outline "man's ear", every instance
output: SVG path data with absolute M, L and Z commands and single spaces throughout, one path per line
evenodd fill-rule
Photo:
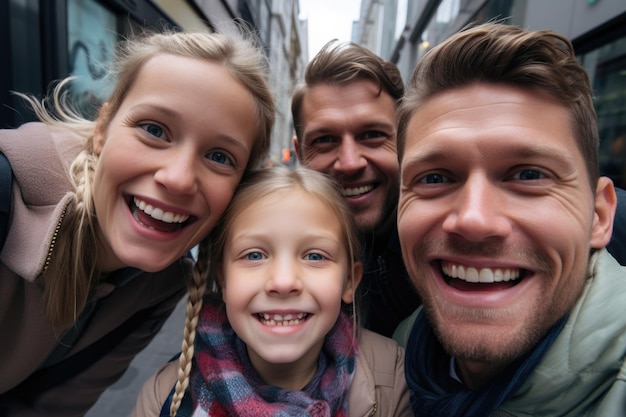
M 96 125 L 93 136 L 93 145 L 95 155 L 100 155 L 106 139 L 109 123 L 111 119 L 111 115 L 109 113 L 109 105 L 107 101 L 101 106 L 98 117 L 96 121 Z
M 606 177 L 601 177 L 598 181 L 596 190 L 594 216 L 591 233 L 590 244 L 591 248 L 602 248 L 606 246 L 610 240 L 613 228 L 614 217 L 617 205 L 616 195 L 612 181 Z
M 300 163 L 303 163 L 301 156 L 301 152 L 297 137 L 297 136 L 293 135 L 292 140 L 296 155 L 297 158 Z
M 362 278 L 363 270 L 363 266 L 361 261 L 355 261 L 353 265 L 352 272 L 348 277 L 347 284 L 342 296 L 343 303 L 349 304 L 353 302 L 356 291 L 360 282 Z

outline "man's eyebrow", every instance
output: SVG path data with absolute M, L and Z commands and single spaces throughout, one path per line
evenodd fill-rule
M 520 144 L 519 146 L 515 146 L 505 149 L 507 159 L 518 159 L 525 160 L 537 158 L 550 158 L 565 163 L 570 164 L 574 163 L 571 157 L 563 154 L 560 149 L 546 145 L 537 145 L 529 146 L 525 144 Z M 460 151 L 449 150 L 445 151 L 436 147 L 427 146 L 420 150 L 409 154 L 405 153 L 402 162 L 403 165 L 410 165 L 442 162 L 448 159 L 454 158 L 455 159 L 463 156 Z
M 407 165 L 411 166 L 416 164 L 433 163 L 437 162 L 444 161 L 451 156 L 440 150 L 430 150 L 426 149 L 425 151 L 416 152 L 409 154 L 405 153 L 403 158 L 401 162 L 403 166 Z
M 327 135 L 331 134 L 332 130 L 332 129 L 325 127 L 320 127 L 308 131 L 304 131 L 304 137 L 305 139 L 313 137 L 319 137 L 317 136 Z
M 373 130 L 378 130 L 389 131 L 394 130 L 395 126 L 393 123 L 389 123 L 381 121 L 376 121 L 372 122 L 368 122 L 361 124 L 357 126 L 357 132 L 361 132 Z M 320 126 L 304 132 L 304 137 L 326 135 L 332 134 L 337 130 L 333 128 L 325 126 Z

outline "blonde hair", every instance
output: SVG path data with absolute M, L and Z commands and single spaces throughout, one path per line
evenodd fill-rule
M 97 122 L 85 119 L 73 110 L 67 99 L 65 88 L 71 79 L 67 79 L 57 84 L 49 97 L 40 102 L 33 97 L 22 95 L 30 104 L 41 121 L 47 124 L 72 130 L 84 138 L 84 147 L 71 164 L 69 174 L 75 187 L 75 209 L 67 211 L 55 243 L 54 253 L 44 271 L 46 312 L 54 326 L 62 326 L 71 324 L 86 304 L 90 292 L 95 285 L 94 277 L 100 276 L 101 271 L 97 262 L 101 257 L 103 243 L 98 241 L 92 185 L 98 157 L 94 150 L 94 131 L 97 123 L 107 125 L 115 115 L 135 81 L 142 65 L 154 56 L 165 54 L 196 58 L 222 64 L 229 73 L 249 90 L 256 104 L 258 131 L 246 169 L 254 168 L 269 150 L 270 136 L 274 121 L 274 103 L 267 79 L 267 61 L 252 33 L 240 28 L 226 33 L 186 33 L 182 32 L 148 33 L 122 42 L 117 52 L 113 73 L 117 78 L 116 86 L 108 100 L 108 106 L 101 113 Z M 203 290 L 208 265 L 199 263 L 195 266 L 191 292 Z
M 301 190 L 309 194 L 321 202 L 335 214 L 341 225 L 351 271 L 355 270 L 353 265 L 360 259 L 361 243 L 354 217 L 336 181 L 327 175 L 305 167 L 290 168 L 279 166 L 253 172 L 239 186 L 227 210 L 210 235 L 201 245 L 204 249 L 200 251 L 199 258 L 209 255 L 211 265 L 218 265 L 222 259 L 225 245 L 229 231 L 233 223 L 241 212 L 255 203 L 269 196 Z M 189 383 L 189 378 L 194 351 L 195 329 L 198 321 L 200 299 L 193 309 L 188 308 L 184 336 L 183 347 L 179 361 L 178 379 L 170 408 L 170 417 L 175 416 Z M 206 294 L 207 302 L 222 303 L 221 289 L 218 282 L 216 268 L 213 267 L 207 286 Z M 356 311 L 352 302 L 352 312 L 356 321 Z M 194 296 L 203 296 L 200 292 Z M 351 279 L 355 278 L 351 273 Z

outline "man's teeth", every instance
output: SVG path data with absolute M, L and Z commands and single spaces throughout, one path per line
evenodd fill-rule
M 349 188 L 344 188 L 343 190 L 343 194 L 345 197 L 349 197 L 366 193 L 370 191 L 374 188 L 372 185 L 365 185 L 365 186 Z
M 275 314 L 259 313 L 258 315 L 261 321 L 264 325 L 273 326 L 282 326 L 297 325 L 305 321 L 308 316 L 308 313 L 286 314 L 283 315 L 279 314 Z
M 516 268 L 498 268 L 494 269 L 490 268 L 483 268 L 479 269 L 472 267 L 468 267 L 460 265 L 450 264 L 447 263 L 442 265 L 443 272 L 450 277 L 460 279 L 472 283 L 483 283 L 506 282 L 518 279 L 520 275 L 520 270 Z
M 142 211 L 146 214 L 157 220 L 167 223 L 182 223 L 186 221 L 189 217 L 189 215 L 180 214 L 176 214 L 168 211 L 166 212 L 159 208 L 155 208 L 151 205 L 135 197 L 134 200 L 134 204 Z

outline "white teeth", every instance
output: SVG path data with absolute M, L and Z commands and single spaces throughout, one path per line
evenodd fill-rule
M 479 269 L 472 267 L 467 267 L 460 265 L 445 263 L 443 263 L 442 268 L 444 273 L 448 276 L 473 283 L 483 283 L 506 282 L 518 279 L 520 275 L 520 270 L 516 268 L 483 268 Z
M 138 208 L 146 214 L 157 220 L 167 223 L 182 223 L 186 221 L 189 217 L 189 215 L 180 214 L 176 214 L 168 211 L 166 212 L 159 208 L 156 208 L 149 204 L 135 197 L 134 199 L 134 203 Z
M 343 194 L 345 197 L 349 197 L 357 195 L 363 194 L 370 191 L 374 188 L 372 185 L 367 185 L 365 186 L 349 188 L 344 188 L 343 190 Z
M 309 313 L 287 314 L 283 315 L 279 314 L 275 314 L 259 313 L 258 315 L 264 325 L 273 326 L 283 326 L 296 325 L 302 323 Z

